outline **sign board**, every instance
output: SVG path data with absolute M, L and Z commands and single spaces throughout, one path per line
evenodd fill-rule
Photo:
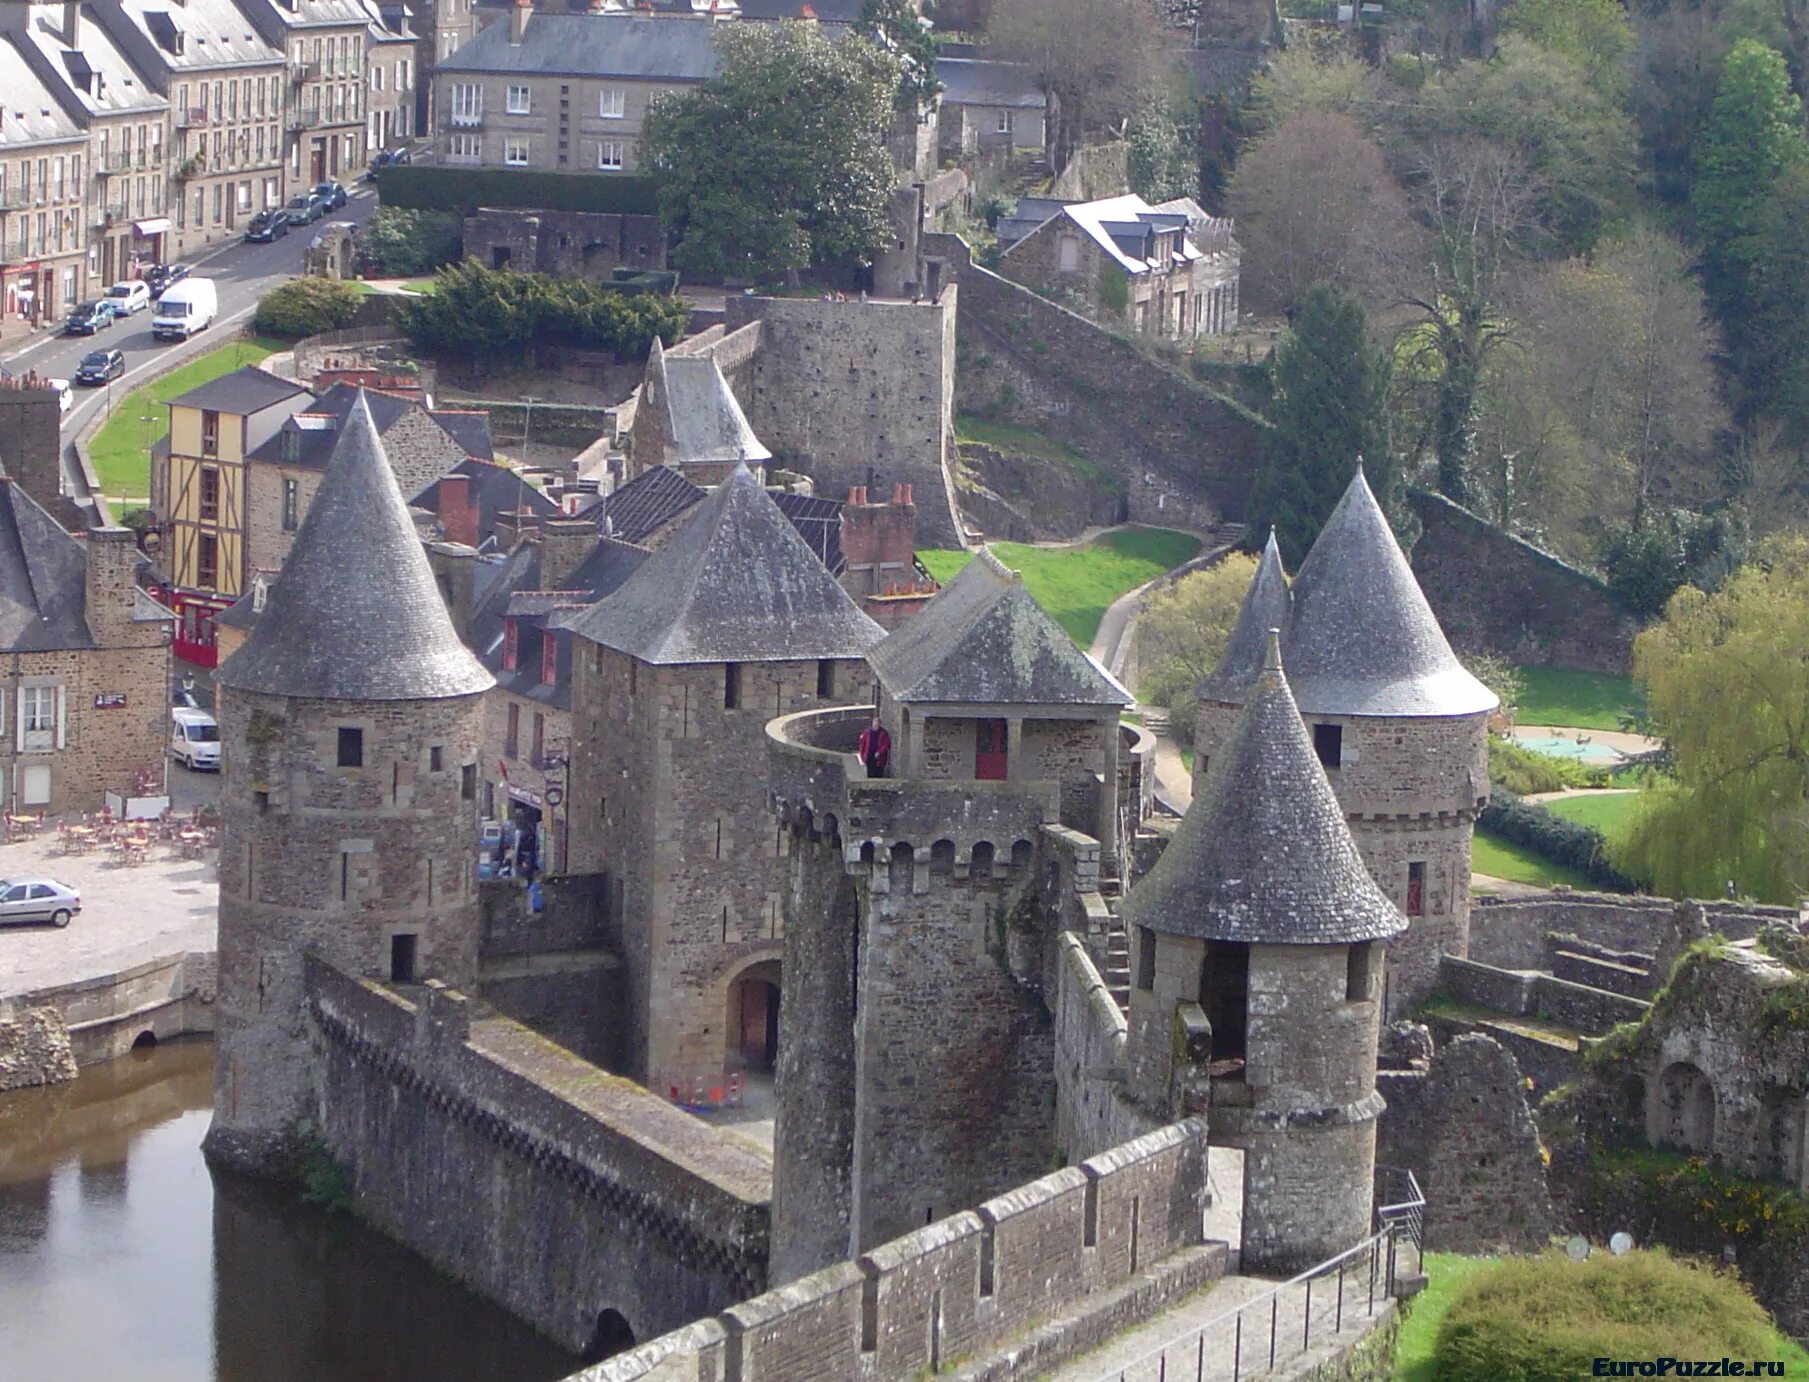
M 507 790 L 510 798 L 521 803 L 537 808 L 542 807 L 542 799 L 539 793 L 522 788 L 510 783 Z
M 127 706 L 127 693 L 123 692 L 97 693 L 94 698 L 94 708 L 99 709 L 124 708 Z
M 557 786 L 550 786 L 546 789 L 545 796 L 546 804 L 550 807 L 556 807 L 562 804 L 564 795 L 563 789 Z

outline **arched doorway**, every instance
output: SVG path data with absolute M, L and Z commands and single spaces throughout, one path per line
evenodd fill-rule
M 1677 1062 L 1664 1069 L 1658 1083 L 1656 1105 L 1649 1116 L 1648 1133 L 1650 1141 L 1686 1152 L 1706 1154 L 1714 1151 L 1717 1117 L 1717 1101 L 1712 1082 L 1702 1070 L 1687 1062 Z
M 771 1072 L 776 1066 L 779 1038 L 779 1022 L 781 991 L 781 965 L 778 959 L 759 961 L 744 970 L 728 985 L 728 1062 L 748 1070 Z
M 582 1360 L 585 1364 L 598 1363 L 634 1347 L 637 1341 L 631 1326 L 621 1313 L 613 1309 L 605 1309 L 599 1314 L 595 1331 L 590 1344 L 584 1352 Z

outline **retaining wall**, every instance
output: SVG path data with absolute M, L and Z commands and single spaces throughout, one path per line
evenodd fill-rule
M 1145 1134 L 1156 1122 L 1138 1110 L 1124 1094 L 1127 1023 L 1080 937 L 1069 930 L 1058 936 L 1054 1018 L 1057 1086 L 1056 1142 L 1070 1162 Z
M 1668 899 L 1565 891 L 1510 898 L 1476 897 L 1471 912 L 1469 959 L 1506 969 L 1537 969 L 1545 966 L 1545 934 L 1559 932 L 1609 949 L 1657 954 L 1677 905 Z M 1752 938 L 1763 924 L 1797 925 L 1796 909 L 1710 901 L 1701 903 L 1709 930 L 1735 940 Z
M 123 1055 L 146 1033 L 156 1042 L 187 1034 L 211 1033 L 214 1029 L 214 1004 L 217 968 L 215 952 L 185 952 L 159 957 L 109 974 L 13 997 L 7 1001 L 19 1012 L 45 1007 L 57 1011 L 67 1029 L 71 1050 L 79 1066 L 93 1065 Z

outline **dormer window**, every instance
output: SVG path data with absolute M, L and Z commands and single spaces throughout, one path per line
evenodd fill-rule
M 542 634 L 540 679 L 542 684 L 553 685 L 557 677 L 557 652 L 558 646 L 556 638 L 551 630 L 544 630 Z
M 504 618 L 502 665 L 505 671 L 517 670 L 519 663 L 519 634 L 517 622 L 514 618 Z

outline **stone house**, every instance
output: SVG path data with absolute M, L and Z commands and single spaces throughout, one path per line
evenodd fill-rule
M 281 567 L 318 488 L 326 466 L 360 390 L 343 384 L 332 387 L 284 419 L 274 432 L 246 456 L 245 559 L 247 571 L 276 571 Z M 374 391 L 365 393 L 367 405 L 403 492 L 411 496 L 474 455 L 486 461 L 493 456 L 486 413 L 454 410 L 429 410 L 420 402 Z
M 1208 234 L 1192 230 L 1186 208 L 1158 209 L 1133 194 L 1092 202 L 1064 204 L 1005 250 L 999 267 L 1002 275 L 1104 323 L 1119 325 L 1143 335 L 1183 343 L 1229 330 L 1236 322 L 1239 253 L 1228 222 L 1221 222 Z
M 99 24 L 169 104 L 172 130 L 167 168 L 174 225 L 162 231 L 164 260 L 178 259 L 215 240 L 237 233 L 254 213 L 283 200 L 284 152 L 287 71 L 283 47 L 266 39 L 232 0 L 189 0 L 173 7 L 160 0 L 92 0 L 91 7 Z
M 369 156 L 365 118 L 368 95 L 364 64 L 372 16 L 362 0 L 236 0 L 265 43 L 282 52 L 286 60 L 283 158 L 291 195 L 328 179 L 347 179 L 365 170 Z
M 8 809 L 59 813 L 100 808 L 107 791 L 124 796 L 161 794 L 164 778 L 172 615 L 139 588 L 137 577 L 142 562 L 132 532 L 122 528 L 93 529 L 78 539 L 63 529 L 11 480 L 0 475 L 0 644 L 8 655 L 0 682 L 0 799 Z
M 719 1084 L 727 1062 L 771 1068 L 776 1046 L 785 838 L 769 814 L 760 763 L 769 719 L 793 710 L 864 700 L 871 680 L 863 656 L 884 634 L 841 589 L 745 466 L 697 505 L 678 533 L 610 596 L 560 621 L 574 634 L 573 728 L 568 811 L 571 871 L 601 876 L 611 942 L 623 959 L 628 998 L 629 1074 L 660 1093 L 689 1092 L 697 1080 Z
M 701 486 L 715 485 L 742 464 L 759 470 L 773 455 L 754 432 L 714 356 L 667 354 L 657 336 L 652 343 L 635 411 L 630 444 L 631 471 L 636 474 L 650 466 L 667 466 Z
M 367 27 L 365 72 L 366 148 L 368 156 L 405 144 L 422 126 L 417 123 L 417 83 L 419 36 L 413 31 L 411 13 L 405 5 L 365 0 L 371 18 Z
M 522 533 L 532 531 L 541 521 L 558 516 L 560 507 L 510 467 L 472 455 L 413 495 L 411 506 L 426 515 L 441 541 L 492 554 L 511 552 Z
M 452 55 L 441 58 L 434 76 L 435 156 L 440 164 L 580 173 L 632 173 L 638 169 L 637 143 L 648 106 L 657 95 L 708 80 L 715 73 L 714 18 L 536 11 L 523 1 Z
M 211 618 L 244 594 L 254 568 L 248 559 L 249 505 L 248 475 L 251 454 L 275 436 L 288 418 L 313 406 L 313 395 L 301 385 L 249 365 L 180 396 L 170 403 L 170 434 L 152 450 L 151 507 L 159 519 L 159 561 L 164 593 L 179 619 L 175 640 L 177 655 L 203 666 L 215 666 L 217 655 Z
M 938 116 L 938 151 L 943 159 L 956 159 L 1003 150 L 1042 157 L 1046 152 L 1050 98 L 1038 88 L 1029 69 L 1020 64 L 986 59 L 938 57 L 935 72 L 943 87 Z
M 600 282 L 618 268 L 658 271 L 666 266 L 666 233 L 658 216 L 540 209 L 479 208 L 464 218 L 463 244 L 465 257 L 494 268 L 511 267 L 520 271 L 580 276 Z
M 14 43 L 0 44 L 0 89 L 8 93 L 7 109 L 0 116 L 0 297 L 7 317 L 42 324 L 54 322 L 89 289 L 86 266 L 88 144 L 86 133 Z

